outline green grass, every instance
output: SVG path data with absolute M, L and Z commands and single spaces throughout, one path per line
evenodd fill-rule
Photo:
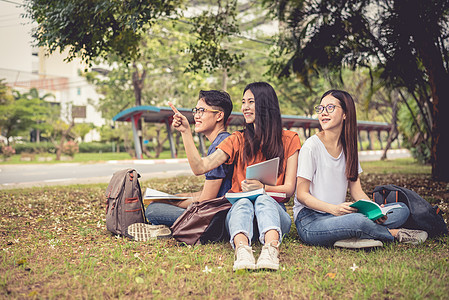
M 431 166 L 418 164 L 413 158 L 401 158 L 401 159 L 378 161 L 361 162 L 361 166 L 365 173 L 369 173 L 392 174 L 392 173 L 399 174 L 431 174 Z
M 446 299 L 449 292 L 449 238 L 430 239 L 421 245 L 415 246 L 394 243 L 373 251 L 357 251 L 307 246 L 298 239 L 294 225 L 281 246 L 281 269 L 277 272 L 232 272 L 234 252 L 228 243 L 188 246 L 182 245 L 171 239 L 145 242 L 135 242 L 111 235 L 105 228 L 104 184 L 0 190 L 0 299 L 47 298 L 51 299 L 62 298 L 141 298 L 170 299 L 184 298 L 201 299 L 316 299 L 342 299 L 346 298 L 365 299 Z M 447 206 L 447 184 L 430 181 L 429 171 L 406 161 L 389 161 L 387 170 L 377 163 L 364 163 L 363 187 L 368 191 L 378 184 L 393 182 L 398 185 L 411 184 L 427 199 L 434 199 Z M 196 190 L 202 187 L 202 177 L 177 177 L 168 179 L 154 179 L 141 182 L 143 188 L 148 186 L 171 193 L 178 191 Z M 256 257 L 260 253 L 261 245 L 255 244 Z M 292 202 L 286 206 L 291 215 Z M 400 174 L 395 172 L 403 168 Z
M 39 163 L 48 164 L 61 163 L 61 162 L 65 163 L 69 162 L 80 163 L 97 162 L 113 160 L 124 160 L 133 159 L 129 154 L 125 152 L 118 153 L 108 152 L 103 153 L 78 153 L 72 158 L 65 156 L 59 161 L 56 161 L 56 154 L 35 155 L 32 160 L 21 160 L 21 155 L 14 155 L 7 160 L 0 160 L 0 164 L 34 164 Z M 158 159 L 166 159 L 171 158 L 171 154 L 168 150 L 162 153 Z M 45 159 L 48 158 L 48 160 Z

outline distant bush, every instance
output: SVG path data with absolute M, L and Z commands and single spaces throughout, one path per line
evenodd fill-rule
M 62 148 L 62 153 L 71 157 L 74 157 L 75 154 L 79 152 L 79 148 L 78 143 L 77 143 L 73 141 L 69 141 L 65 142 Z
M 56 151 L 55 146 L 50 142 L 42 142 L 38 143 L 30 142 L 26 142 L 24 143 L 15 143 L 14 147 L 16 151 L 16 154 L 29 153 L 39 154 L 48 153 L 54 154 Z M 115 152 L 117 147 L 116 144 L 109 143 L 93 142 L 85 143 L 87 142 L 83 142 L 78 144 L 79 149 L 79 153 L 96 153 Z M 127 152 L 123 144 L 122 143 L 120 146 L 120 152 Z
M 87 143 L 80 143 L 79 145 L 79 149 L 80 153 L 100 153 L 111 152 L 115 152 L 117 147 L 116 144 L 108 143 L 94 142 L 91 142 Z M 126 152 L 125 148 L 123 144 L 121 144 L 120 147 L 120 152 Z
M 10 157 L 16 153 L 16 150 L 11 146 L 9 146 L 5 145 L 1 147 L 2 154 L 5 160 L 6 159 Z
M 44 153 L 55 153 L 56 150 L 54 145 L 50 142 L 41 142 L 39 143 L 28 142 L 24 143 L 17 143 L 14 145 L 17 154 L 26 153 L 37 153 L 35 154 Z

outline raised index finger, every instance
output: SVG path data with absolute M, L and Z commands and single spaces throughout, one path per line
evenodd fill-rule
M 168 104 L 174 112 L 175 114 L 179 113 L 179 112 L 175 106 L 170 102 L 168 102 Z

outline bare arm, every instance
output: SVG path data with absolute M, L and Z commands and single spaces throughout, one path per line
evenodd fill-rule
M 363 190 L 361 186 L 360 177 L 355 181 L 354 182 L 350 181 L 349 183 L 349 187 L 351 196 L 355 201 L 362 199 L 368 200 L 370 199 Z M 388 218 L 389 217 L 385 216 L 375 220 L 376 223 L 381 224 L 385 222 Z
M 176 115 L 173 116 L 173 127 L 181 133 L 183 140 L 184 147 L 186 152 L 190 167 L 195 175 L 201 175 L 221 165 L 226 162 L 229 157 L 225 152 L 220 149 L 218 149 L 210 155 L 206 157 L 202 158 L 199 153 L 194 143 L 193 138 L 187 118 L 183 115 L 170 103 L 169 104 Z
M 361 199 L 369 200 L 370 199 L 363 190 L 361 186 L 360 178 L 358 178 L 355 182 L 349 181 L 349 186 L 351 197 L 356 201 L 360 200 Z
M 216 179 L 214 180 L 206 180 L 204 184 L 203 189 L 200 196 L 198 197 L 197 201 L 201 202 L 202 201 L 211 199 L 216 198 L 221 186 L 223 179 Z
M 328 203 L 318 199 L 310 194 L 309 190 L 310 186 L 310 181 L 302 177 L 297 177 L 297 197 L 300 202 L 309 208 L 317 210 L 322 211 L 338 216 L 358 211 L 355 208 L 349 207 L 350 203 L 348 202 L 344 202 L 338 205 Z
M 191 193 L 180 193 L 175 195 L 179 196 L 190 197 L 190 198 L 185 200 L 179 201 L 169 201 L 171 200 L 163 201 L 158 201 L 165 203 L 177 206 L 183 208 L 187 208 L 191 203 L 195 202 L 199 202 L 211 199 L 216 198 L 222 183 L 223 179 L 218 179 L 214 180 L 206 180 L 203 187 L 202 191 L 195 192 Z
M 298 157 L 299 151 L 296 151 L 294 154 L 289 157 L 288 156 L 286 167 L 284 183 L 283 185 L 273 186 L 267 186 L 266 184 L 265 188 L 267 191 L 278 192 L 282 192 L 286 193 L 287 198 L 289 198 L 294 194 L 296 186 L 296 177 L 298 162 Z

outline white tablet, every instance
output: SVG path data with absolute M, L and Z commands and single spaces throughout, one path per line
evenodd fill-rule
M 279 157 L 277 157 L 257 164 L 255 164 L 247 167 L 246 172 L 246 179 L 256 179 L 264 184 L 274 186 L 276 185 L 279 165 Z

